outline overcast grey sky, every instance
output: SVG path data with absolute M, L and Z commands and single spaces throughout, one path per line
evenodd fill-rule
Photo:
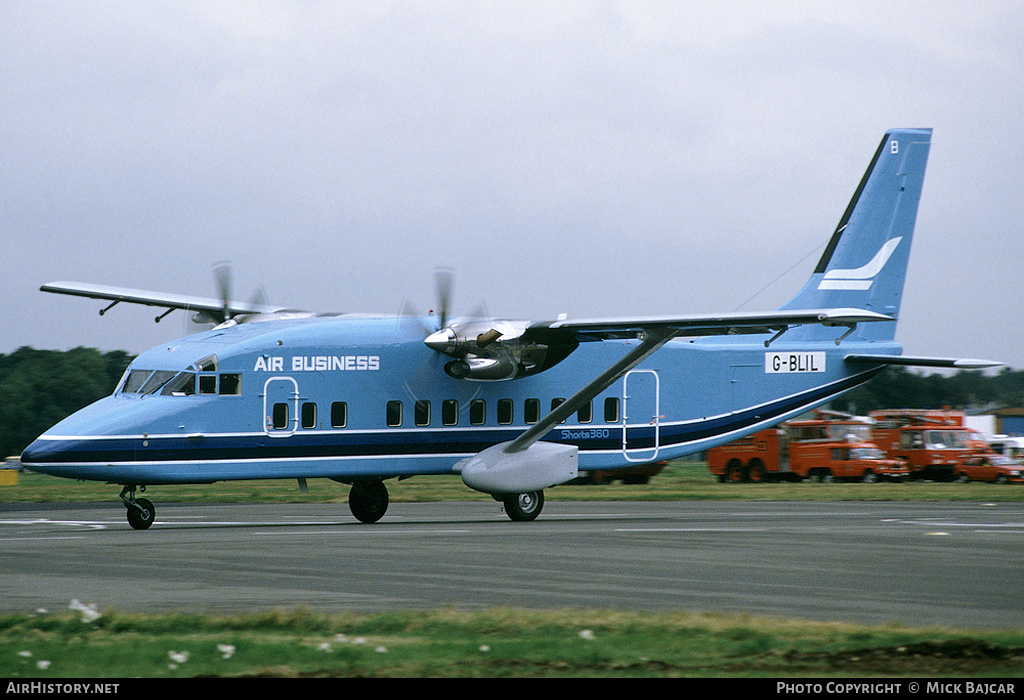
M 907 353 L 990 358 L 1024 369 L 1021 319 L 1024 201 L 1024 20 L 1018 2 L 907 2 L 555 1 L 177 2 L 9 0 L 0 5 L 0 212 L 3 353 L 24 345 L 56 349 L 84 346 L 139 352 L 185 331 L 182 311 L 154 325 L 155 310 L 120 306 L 100 318 L 100 302 L 40 293 L 44 281 L 71 280 L 215 297 L 213 263 L 231 260 L 238 299 L 263 286 L 271 302 L 318 310 L 396 313 L 407 300 L 426 311 L 434 304 L 433 269 L 454 267 L 456 312 L 484 305 L 492 315 L 524 318 L 769 310 L 785 302 L 810 273 L 886 128 L 933 127 L 934 133 L 898 335 Z

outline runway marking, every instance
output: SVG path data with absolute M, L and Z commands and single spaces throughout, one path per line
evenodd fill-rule
M 77 536 L 49 536 L 27 537 L 12 537 L 0 538 L 0 542 L 34 541 L 38 541 L 43 540 L 47 541 L 80 540 L 87 538 L 83 535 L 79 535 Z
M 99 530 L 106 529 L 110 523 L 98 521 L 64 520 L 56 520 L 41 518 L 37 519 L 13 520 L 0 520 L 0 525 L 34 525 L 47 524 L 60 525 L 79 526 Z
M 663 528 L 617 528 L 615 532 L 629 532 L 633 533 L 640 532 L 738 532 L 767 532 L 768 528 L 731 528 L 725 527 L 721 528 L 703 527 L 665 527 Z

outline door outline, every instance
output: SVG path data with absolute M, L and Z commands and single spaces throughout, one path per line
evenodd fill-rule
M 296 430 L 299 419 L 299 391 L 297 382 L 293 377 L 285 376 L 270 377 L 264 385 L 263 398 L 263 429 L 268 436 L 276 438 L 283 438 L 291 436 Z M 272 406 L 277 403 L 282 403 L 282 397 L 289 406 L 288 427 L 281 429 L 274 428 L 273 423 Z M 286 387 L 272 387 L 273 383 L 290 384 L 290 388 Z
M 637 462 L 646 462 L 655 460 L 660 449 L 660 378 L 656 370 L 635 369 L 627 372 L 623 378 L 622 441 L 622 451 L 626 461 Z M 653 425 L 653 445 L 645 445 L 638 447 L 630 447 L 630 441 L 636 439 L 638 433 L 647 434 Z M 636 419 L 631 421 L 630 412 L 637 413 Z M 647 377 L 640 375 L 652 375 L 653 382 Z

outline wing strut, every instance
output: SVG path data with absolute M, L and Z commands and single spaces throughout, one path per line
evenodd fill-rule
M 566 401 L 555 408 L 540 421 L 515 439 L 505 445 L 503 452 L 513 454 L 527 449 L 565 419 L 627 372 L 659 349 L 667 342 L 679 334 L 678 329 L 666 328 L 651 328 L 641 332 L 641 343 Z

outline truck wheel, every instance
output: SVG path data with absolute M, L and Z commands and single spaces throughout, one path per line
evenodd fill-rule
M 759 483 L 765 481 L 765 469 L 763 464 L 758 460 L 752 460 L 748 467 L 748 481 Z
M 747 480 L 742 465 L 737 461 L 733 461 L 728 464 L 726 470 L 726 480 L 731 483 L 740 483 Z
M 869 470 L 864 473 L 862 481 L 865 483 L 875 483 L 879 480 L 876 474 Z

